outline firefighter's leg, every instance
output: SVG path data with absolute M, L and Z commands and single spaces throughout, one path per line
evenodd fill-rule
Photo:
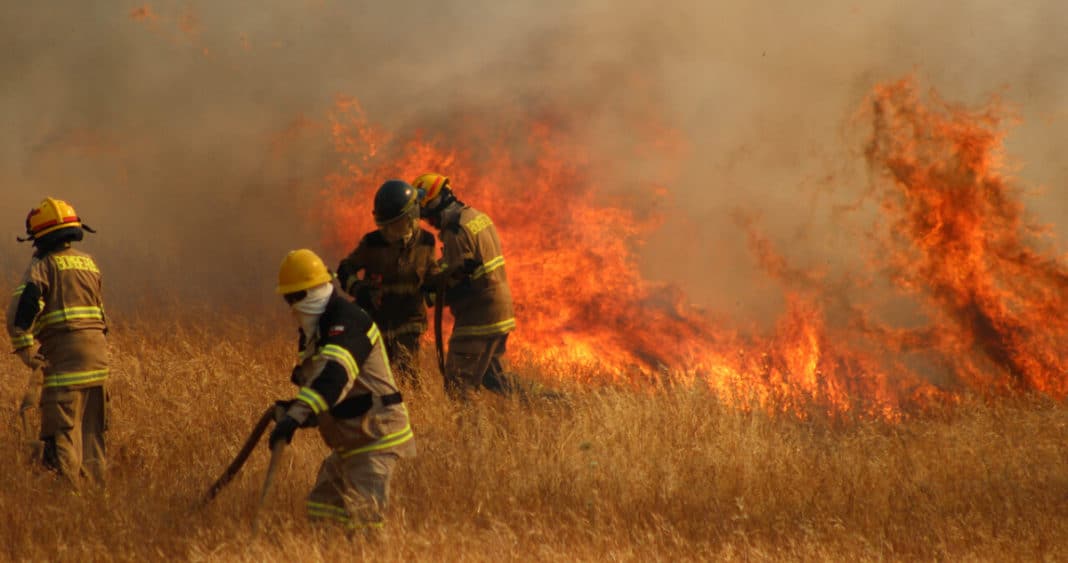
M 488 366 L 491 356 L 493 340 L 481 338 L 450 339 L 446 363 L 445 390 L 452 399 L 467 400 L 468 393 L 481 387 L 483 376 Z
M 307 499 L 306 503 L 307 515 L 314 522 L 336 522 L 351 531 L 353 525 L 353 521 L 346 507 L 345 500 L 345 477 L 342 470 L 340 458 L 335 454 L 331 454 L 323 462 L 319 470 L 316 482 Z
M 83 471 L 92 481 L 101 486 L 105 484 L 106 462 L 105 438 L 106 422 L 106 393 L 103 386 L 97 386 L 82 390 L 85 397 L 81 423 L 82 433 Z
M 81 421 L 84 408 L 84 397 L 82 391 L 61 387 L 51 387 L 43 389 L 41 403 L 41 438 L 44 443 L 43 461 L 45 466 L 57 472 L 74 483 L 80 474 L 82 459 L 82 428 Z
M 345 476 L 348 487 L 346 497 L 348 511 L 353 517 L 354 529 L 374 530 L 382 527 L 388 506 L 390 483 L 398 456 L 391 452 L 367 452 L 344 460 Z
M 486 389 L 502 395 L 509 395 L 516 391 L 514 383 L 504 371 L 503 358 L 506 348 L 507 334 L 494 338 L 492 343 L 487 348 L 488 362 L 482 377 L 482 384 Z

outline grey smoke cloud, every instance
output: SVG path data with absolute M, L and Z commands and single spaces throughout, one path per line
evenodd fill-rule
M 1059 195 L 1067 170 L 1060 160 L 1065 146 L 1065 41 L 1057 28 L 1066 11 L 1059 2 L 969 2 L 966 7 L 908 0 L 896 2 L 642 2 L 628 0 L 367 2 L 265 0 L 258 2 L 9 3 L 0 19 L 3 55 L 0 66 L 0 237 L 0 265 L 6 273 L 23 269 L 28 249 L 14 245 L 27 208 L 48 194 L 68 198 L 101 233 L 88 244 L 106 266 L 112 301 L 132 303 L 153 291 L 213 303 L 269 300 L 275 267 L 285 249 L 317 244 L 317 227 L 301 220 L 324 176 L 337 167 L 323 119 L 337 93 L 356 96 L 374 121 L 398 130 L 421 126 L 447 128 L 453 109 L 571 103 L 589 119 L 577 121 L 607 161 L 626 145 L 630 115 L 652 104 L 668 125 L 681 131 L 691 146 L 663 208 L 667 221 L 642 252 L 649 277 L 679 283 L 697 304 L 756 318 L 771 318 L 779 309 L 777 288 L 763 279 L 731 214 L 740 209 L 756 214 L 770 239 L 798 265 L 849 269 L 863 257 L 856 242 L 863 212 L 846 223 L 831 213 L 833 205 L 856 200 L 868 181 L 859 154 L 866 128 L 849 120 L 872 85 L 913 71 L 947 98 L 973 104 L 997 91 L 1016 104 L 1024 123 L 1013 131 L 1008 150 L 1022 160 L 1021 181 L 1050 188 L 1028 203 L 1042 221 L 1063 225 L 1068 207 Z M 619 170 L 647 175 L 656 164 L 619 159 Z M 636 76 L 645 87 L 635 92 L 623 78 Z M 130 17 L 145 6 L 156 19 Z

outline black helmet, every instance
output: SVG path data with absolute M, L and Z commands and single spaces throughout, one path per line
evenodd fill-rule
M 418 218 L 419 208 L 416 189 L 403 180 L 394 179 L 387 181 L 381 185 L 375 194 L 373 212 L 375 223 L 380 226 L 390 223 L 404 216 L 409 216 L 413 218 Z

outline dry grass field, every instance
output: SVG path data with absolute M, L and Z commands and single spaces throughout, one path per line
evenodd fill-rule
M 394 483 L 391 519 L 380 536 L 349 541 L 338 530 L 313 528 L 303 517 L 303 499 L 325 450 L 313 432 L 298 432 L 263 511 L 261 533 L 253 536 L 251 524 L 268 457 L 265 445 L 256 450 L 242 474 L 207 509 L 195 510 L 193 504 L 229 462 L 266 403 L 292 394 L 287 377 L 293 334 L 283 319 L 217 318 L 206 310 L 198 323 L 193 315 L 146 317 L 118 324 L 112 334 L 114 373 L 110 387 L 110 480 L 106 491 L 73 492 L 28 464 L 15 432 L 0 435 L 0 450 L 6 462 L 0 477 L 0 558 L 7 560 L 350 560 L 373 557 L 388 560 L 1057 560 L 1068 546 L 1068 410 L 1043 399 L 980 401 L 896 423 L 869 421 L 788 420 L 727 408 L 701 389 L 569 388 L 568 402 L 526 405 L 513 401 L 485 401 L 460 416 L 434 384 L 407 393 L 419 442 L 420 456 L 403 464 Z M 26 377 L 14 357 L 2 358 L 3 427 L 17 428 L 14 410 Z M 426 376 L 437 381 L 428 361 Z

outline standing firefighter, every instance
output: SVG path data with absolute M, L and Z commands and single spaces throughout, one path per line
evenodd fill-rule
M 387 504 L 390 479 L 398 458 L 414 456 L 415 446 L 406 408 L 393 378 L 378 328 L 364 311 L 335 292 L 331 275 L 320 258 L 309 249 L 291 251 L 281 264 L 277 292 L 284 297 L 300 327 L 299 357 L 290 379 L 300 388 L 294 400 L 280 403 L 280 417 L 268 440 L 272 449 L 281 441 L 289 443 L 298 427 L 317 426 L 324 441 L 333 451 L 322 463 L 316 482 L 306 502 L 310 519 L 339 521 L 350 530 L 379 527 Z
M 32 241 L 36 250 L 20 285 L 16 288 L 7 316 L 7 327 L 15 352 L 28 368 L 43 371 L 43 387 L 40 403 L 43 464 L 75 483 L 83 475 L 103 485 L 105 469 L 105 381 L 108 375 L 107 325 L 103 306 L 101 272 L 92 257 L 71 247 L 72 242 L 81 241 L 85 231 L 94 232 L 80 220 L 72 206 L 61 200 L 47 198 L 28 213 L 26 221 L 27 240 Z
M 420 288 L 435 267 L 435 241 L 433 235 L 419 227 L 419 204 L 416 190 L 403 180 L 389 180 L 380 186 L 374 198 L 373 216 L 378 229 L 365 235 L 351 254 L 339 263 L 338 274 L 343 288 L 356 298 L 356 302 L 368 312 L 382 332 L 387 352 L 395 370 L 410 383 L 417 384 L 415 364 L 418 357 L 420 339 L 427 329 L 427 312 Z
M 503 393 L 510 390 L 501 362 L 508 335 L 516 326 L 511 295 L 504 268 L 505 263 L 498 234 L 492 221 L 487 215 L 458 201 L 452 191 L 448 178 L 440 174 L 428 173 L 420 176 L 412 183 L 415 188 L 422 191 L 422 215 L 436 228 L 443 243 L 443 259 L 431 287 L 445 287 L 444 304 L 449 307 L 455 322 L 450 338 L 445 366 L 445 389 L 455 398 L 465 398 L 468 391 L 484 385 L 492 391 Z

